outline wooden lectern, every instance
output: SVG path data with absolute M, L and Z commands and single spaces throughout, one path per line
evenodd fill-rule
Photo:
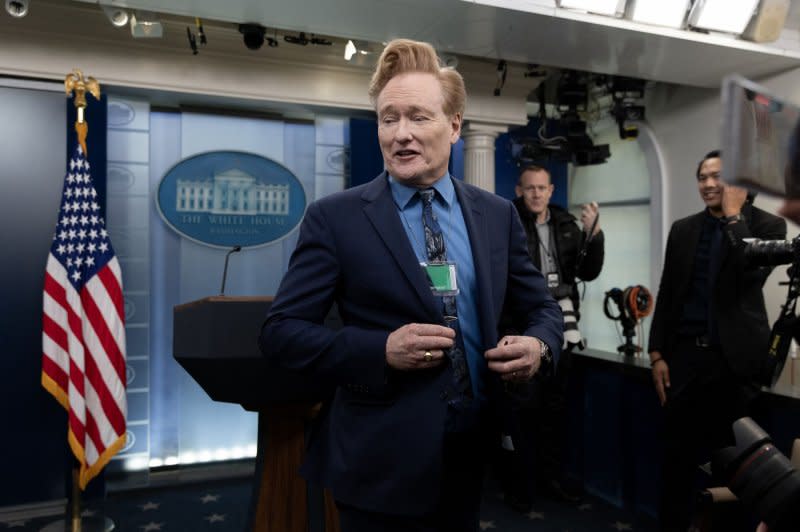
M 241 404 L 245 409 L 258 412 L 258 448 L 254 484 L 250 508 L 250 530 L 254 532 L 309 532 L 308 494 L 306 483 L 298 474 L 304 451 L 304 426 L 317 412 L 321 401 L 333 392 L 310 378 L 270 364 L 261 353 L 258 346 L 258 335 L 271 303 L 272 297 L 243 297 L 213 296 L 176 306 L 174 310 L 173 353 L 175 358 L 209 395 L 213 400 Z M 324 524 L 326 532 L 339 532 L 338 515 L 330 495 L 326 491 L 324 499 Z M 335 329 L 338 317 L 332 316 L 327 322 Z

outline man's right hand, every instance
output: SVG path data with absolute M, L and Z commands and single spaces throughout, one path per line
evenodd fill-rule
M 652 375 L 661 406 L 663 406 L 666 402 L 666 392 L 670 385 L 669 367 L 666 361 L 658 351 L 654 351 L 650 353 L 650 357 L 652 369 Z
M 412 323 L 405 325 L 390 333 L 386 345 L 386 360 L 388 365 L 394 369 L 401 370 L 426 369 L 440 365 L 444 360 L 445 350 L 454 346 L 455 330 L 441 325 Z

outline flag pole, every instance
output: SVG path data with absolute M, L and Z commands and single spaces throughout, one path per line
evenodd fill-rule
M 88 125 L 85 119 L 85 108 L 87 107 L 86 96 L 87 91 L 98 100 L 100 99 L 100 86 L 96 79 L 90 76 L 85 79 L 81 70 L 77 68 L 65 76 L 65 91 L 68 97 L 74 92 L 74 103 L 77 113 L 77 119 L 74 125 L 78 141 L 88 161 L 88 153 L 86 142 L 88 131 Z M 71 528 L 71 532 L 82 532 L 81 519 L 81 504 L 80 471 L 79 467 L 74 467 L 72 473 Z
M 78 467 L 73 467 L 72 472 L 72 487 L 71 510 L 71 532 L 82 532 L 81 521 L 81 492 L 79 484 L 80 471 Z

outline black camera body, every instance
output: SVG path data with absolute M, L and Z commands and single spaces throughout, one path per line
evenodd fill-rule
M 748 416 L 734 422 L 732 426 L 735 445 L 715 451 L 712 461 L 712 469 L 716 475 L 720 475 L 728 487 L 742 502 L 748 508 L 752 509 L 768 526 L 770 532 L 796 532 L 800 527 L 800 471 L 796 470 L 788 459 L 774 445 L 769 435 Z
M 786 301 L 782 307 L 780 315 L 772 327 L 766 357 L 758 380 L 761 385 L 771 387 L 775 385 L 783 370 L 790 346 L 792 338 L 800 340 L 800 320 L 795 313 L 797 299 L 800 294 L 800 251 L 800 235 L 791 240 L 766 240 L 754 239 L 746 241 L 744 251 L 745 258 L 749 265 L 756 266 L 774 266 L 784 264 L 791 264 L 789 271 L 789 288 Z

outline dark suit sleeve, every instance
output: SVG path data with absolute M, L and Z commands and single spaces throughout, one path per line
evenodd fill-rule
M 581 260 L 575 275 L 581 280 L 586 281 L 591 281 L 597 278 L 601 272 L 604 261 L 604 232 L 601 230 L 586 244 L 586 234 L 580 229 L 582 235 L 581 242 L 581 249 L 586 245 L 586 254 Z
M 677 296 L 673 282 L 675 275 L 673 271 L 674 267 L 676 248 L 676 228 L 674 224 L 670 230 L 668 237 L 660 283 L 656 298 L 654 311 L 649 334 L 648 347 L 648 352 L 658 351 L 663 353 L 666 343 L 666 333 L 667 321 L 672 305 L 672 298 Z
M 318 203 L 313 203 L 308 209 L 302 224 L 297 245 L 261 332 L 259 344 L 263 353 L 285 367 L 313 372 L 332 384 L 359 384 L 367 386 L 374 392 L 379 392 L 386 380 L 385 349 L 389 331 L 371 330 L 350 326 L 334 331 L 322 325 L 335 300 L 341 268 L 337 254 L 335 237 L 330 230 L 322 209 Z
M 563 338 L 563 318 L 561 309 L 548 290 L 543 276 L 534 266 L 528 253 L 524 230 L 515 208 L 509 203 L 510 224 L 509 245 L 509 274 L 506 295 L 507 308 L 511 316 L 520 317 L 518 330 L 523 330 L 525 335 L 539 338 L 548 345 L 556 361 L 561 349 Z

